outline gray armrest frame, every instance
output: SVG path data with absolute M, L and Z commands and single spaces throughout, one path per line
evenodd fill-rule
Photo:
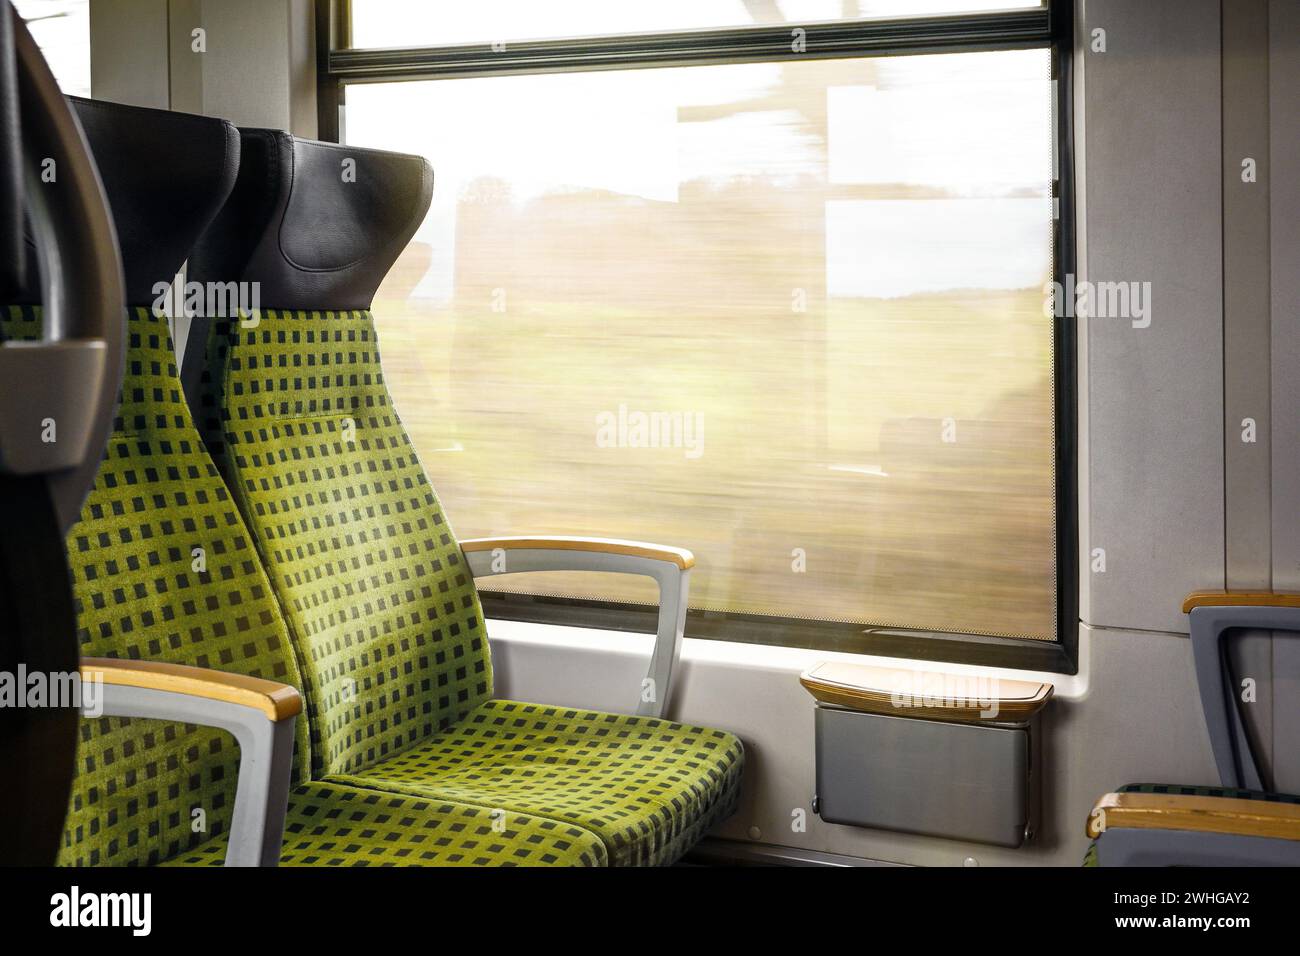
M 1300 842 L 1266 837 L 1212 832 L 1157 829 L 1115 828 L 1106 830 L 1096 841 L 1097 865 L 1111 867 L 1144 866 L 1170 866 L 1172 860 L 1183 866 L 1214 867 L 1300 866 Z
M 236 738 L 241 752 L 235 804 L 224 866 L 277 866 L 280 857 L 291 771 L 296 717 L 274 721 L 254 707 L 177 692 L 104 683 L 100 688 L 103 716 L 134 717 L 186 722 L 228 731 Z
M 563 548 L 509 548 L 503 552 L 488 550 L 464 552 L 472 574 L 477 578 L 512 573 L 543 571 L 590 571 L 624 573 L 652 577 L 658 585 L 660 597 L 656 638 L 647 674 L 642 683 L 635 712 L 639 716 L 666 717 L 671 703 L 672 681 L 680 656 L 688 600 L 690 572 L 672 561 L 600 550 L 580 550 L 570 547 Z

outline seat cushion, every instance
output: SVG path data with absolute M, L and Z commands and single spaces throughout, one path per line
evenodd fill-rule
M 606 864 L 605 847 L 596 836 L 575 826 L 513 813 L 502 813 L 484 808 L 362 790 L 325 783 L 308 783 L 290 794 L 280 866 L 602 866 Z M 227 848 L 225 836 L 212 838 L 197 849 L 165 861 L 164 866 L 222 866 Z
M 561 708 L 496 699 L 479 706 L 452 728 L 363 772 L 331 779 L 361 786 L 537 816 L 591 830 L 603 840 L 611 866 L 665 865 L 682 856 L 712 825 L 730 815 L 737 803 L 744 751 L 737 737 L 722 731 L 651 718 Z

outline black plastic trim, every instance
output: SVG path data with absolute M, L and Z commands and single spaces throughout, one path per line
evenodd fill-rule
M 1078 672 L 1072 642 L 1005 638 L 980 635 L 950 634 L 831 621 L 788 618 L 691 609 L 688 613 L 685 635 L 690 638 L 935 661 L 1072 674 Z M 482 590 L 480 594 L 486 618 L 640 633 L 654 633 L 658 607 Z
M 766 25 L 707 31 L 675 31 L 649 34 L 588 37 L 511 42 L 498 52 L 487 43 L 448 46 L 371 49 L 332 49 L 325 68 L 330 76 L 349 82 L 363 82 L 646 67 L 928 53 L 956 50 L 1002 49 L 1045 44 L 1052 39 L 1052 16 L 1047 6 L 1033 9 L 934 17 Z M 793 33 L 803 29 L 803 48 L 796 53 Z

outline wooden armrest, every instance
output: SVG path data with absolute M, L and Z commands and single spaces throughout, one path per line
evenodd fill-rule
M 1249 799 L 1173 794 L 1133 793 L 1108 793 L 1099 799 L 1088 819 L 1087 835 L 1094 838 L 1109 829 L 1128 828 L 1162 829 L 1253 836 L 1300 841 L 1300 805 Z
M 1198 590 L 1189 594 L 1183 603 L 1182 609 L 1185 614 L 1198 607 L 1211 606 L 1219 607 L 1232 606 L 1285 607 L 1300 607 L 1300 593 L 1293 593 L 1266 591 L 1220 590 Z
M 687 570 L 694 566 L 695 560 L 692 552 L 685 549 L 627 540 L 566 536 L 533 535 L 468 539 L 460 542 L 462 550 L 466 552 L 519 549 L 562 550 L 617 554 L 663 561 L 672 563 L 682 570 Z
M 100 658 L 83 658 L 80 667 L 81 679 L 99 681 L 105 684 L 127 686 L 183 694 L 194 697 L 225 702 L 258 709 L 273 723 L 295 717 L 302 711 L 302 698 L 295 687 L 274 681 L 205 668 L 165 662 Z
M 865 713 L 959 721 L 998 720 L 1008 722 L 1023 722 L 1038 713 L 1052 696 L 1053 684 L 887 668 L 845 663 L 821 662 L 802 674 L 799 681 L 817 700 Z

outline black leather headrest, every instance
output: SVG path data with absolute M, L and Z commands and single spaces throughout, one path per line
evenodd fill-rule
M 305 140 L 277 130 L 241 129 L 241 160 L 239 176 L 231 197 L 191 257 L 188 277 L 195 282 L 258 282 L 262 308 L 333 310 L 369 309 L 375 291 L 422 221 L 431 201 L 433 178 L 431 166 L 419 156 Z
M 154 284 L 172 281 L 194 245 L 222 207 L 234 185 L 239 163 L 238 131 L 226 120 L 69 96 L 98 169 L 115 224 L 123 266 L 126 304 L 150 306 L 157 297 Z M 35 253 L 19 301 L 39 302 L 40 290 L 34 274 Z

